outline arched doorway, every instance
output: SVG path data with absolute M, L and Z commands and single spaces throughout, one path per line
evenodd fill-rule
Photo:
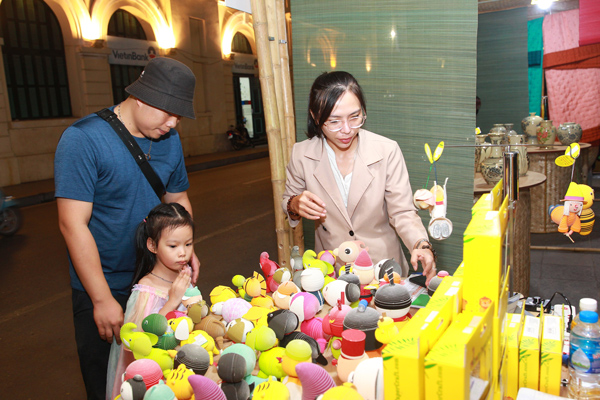
M 236 123 L 240 123 L 245 122 L 245 126 L 251 138 L 256 141 L 266 138 L 266 132 L 263 109 L 261 92 L 259 79 L 257 75 L 258 71 L 256 57 L 253 55 L 250 43 L 246 37 L 241 32 L 237 32 L 232 39 L 231 48 L 234 61 L 233 71 L 233 80 L 235 103 L 236 119 Z

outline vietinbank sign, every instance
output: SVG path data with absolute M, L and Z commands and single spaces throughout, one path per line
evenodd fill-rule
M 107 36 L 107 47 L 109 48 L 110 52 L 108 59 L 110 64 L 145 66 L 151 59 L 158 56 L 158 43 L 154 41 L 148 41 L 124 38 L 111 36 Z

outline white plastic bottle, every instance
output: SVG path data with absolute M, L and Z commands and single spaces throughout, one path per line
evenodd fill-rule
M 591 399 L 600 399 L 600 325 L 598 325 L 598 313 L 590 311 L 583 311 L 579 313 L 579 321 L 571 333 L 570 339 L 569 366 L 569 373 L 570 377 L 569 386 L 569 398 L 584 400 Z
M 579 304 L 579 311 L 592 311 L 597 312 L 597 302 L 595 299 L 589 298 L 581 298 Z M 576 326 L 579 321 L 579 314 L 576 314 L 571 323 L 571 330 Z

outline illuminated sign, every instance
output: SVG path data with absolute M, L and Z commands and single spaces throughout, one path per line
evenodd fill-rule
M 130 65 L 135 65 L 144 66 L 153 58 L 157 57 L 159 47 L 157 42 L 153 41 L 148 41 L 110 36 L 107 36 L 107 47 L 109 48 L 110 52 L 108 59 L 109 64 Z

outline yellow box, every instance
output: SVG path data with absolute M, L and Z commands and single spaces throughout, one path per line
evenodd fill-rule
M 494 388 L 493 393 L 489 398 L 496 400 L 504 400 L 506 395 L 506 391 L 508 372 L 507 352 L 505 352 L 502 360 L 500 369 L 498 375 L 498 379 L 494 383 Z
M 503 184 L 501 179 L 491 191 L 482 195 L 474 205 L 472 208 L 472 215 L 479 211 L 496 211 L 500 206 L 502 202 L 503 198 Z
M 507 315 L 509 291 L 510 268 L 506 275 L 501 293 L 497 305 L 494 309 L 493 334 L 494 358 L 493 367 L 495 371 L 499 372 L 501 364 L 503 359 L 507 341 Z
M 503 246 L 507 223 L 507 200 L 505 200 L 498 211 L 480 211 L 475 214 L 464 232 L 464 254 L 463 259 L 464 263 L 463 310 L 475 312 L 483 312 L 490 304 L 498 302 L 506 275 L 507 269 Z
M 462 294 L 463 280 L 461 277 L 449 276 L 445 276 L 442 280 L 433 295 L 430 299 L 425 308 L 436 310 L 440 310 L 449 300 L 452 304 L 452 319 L 462 311 Z
M 446 331 L 442 337 L 430 351 L 425 358 L 426 400 L 485 399 L 493 388 L 492 359 L 492 345 L 491 340 L 493 316 L 493 307 L 489 307 L 484 313 L 476 313 L 464 312 L 458 315 L 456 319 Z
M 440 310 L 436 310 L 424 308 L 419 310 L 404 327 L 396 340 L 388 344 L 382 351 L 385 384 L 384 393 L 384 399 L 425 399 L 424 359 L 426 355 L 439 339 L 450 324 L 452 316 L 452 301 L 447 301 Z
M 464 275 L 464 262 L 461 262 L 461 263 L 457 268 L 452 276 L 457 277 L 463 277 Z
M 519 372 L 519 387 L 523 387 L 538 390 L 539 384 L 540 362 L 540 350 L 541 330 L 543 322 L 543 312 L 540 317 L 526 316 L 525 317 L 520 343 Z
M 506 354 L 507 374 L 505 396 L 516 400 L 519 388 L 519 348 L 524 319 L 524 307 L 520 314 L 507 314 L 507 320 L 508 324 L 507 331 L 507 343 Z
M 539 391 L 558 396 L 560 396 L 562 364 L 563 333 L 564 329 L 562 316 L 548 315 L 544 315 L 543 320 L 540 366 L 540 370 Z

